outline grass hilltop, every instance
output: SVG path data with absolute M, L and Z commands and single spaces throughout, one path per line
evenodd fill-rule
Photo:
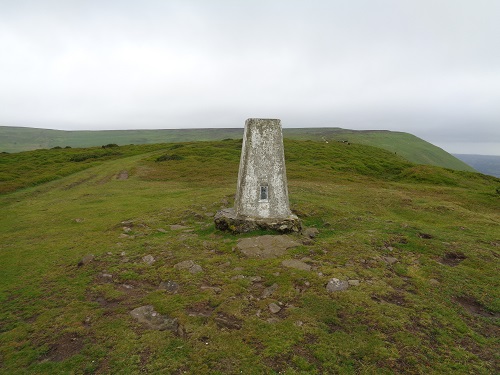
M 263 259 L 244 256 L 237 246 L 241 240 L 270 233 L 235 235 L 214 230 L 213 217 L 215 211 L 233 204 L 242 140 L 235 140 L 40 150 L 0 155 L 0 374 L 134 374 L 141 373 L 204 374 L 336 374 L 490 374 L 499 372 L 500 292 L 498 275 L 500 250 L 500 179 L 476 173 L 415 164 L 403 159 L 400 152 L 358 144 L 349 136 L 349 143 L 284 139 L 291 208 L 302 219 L 305 226 L 319 230 L 316 236 L 288 235 L 297 244 L 276 258 Z M 350 286 L 344 291 L 331 291 L 326 288 L 333 277 Z M 149 321 L 137 321 L 140 311 L 149 311 Z
M 213 141 L 231 138 L 236 139 L 241 138 L 243 134 L 243 128 L 181 129 L 155 130 L 125 130 L 103 131 L 68 131 L 0 126 L 0 152 L 15 152 L 58 147 L 86 147 L 99 146 L 103 144 L 116 144 L 121 145 L 200 141 Z M 441 149 L 411 134 L 400 132 L 375 130 L 367 131 L 359 131 L 336 128 L 287 128 L 283 130 L 285 138 L 300 140 L 310 140 L 327 142 L 338 141 L 363 144 L 378 147 L 397 154 L 414 163 L 439 166 L 458 170 L 475 171 L 472 167 Z

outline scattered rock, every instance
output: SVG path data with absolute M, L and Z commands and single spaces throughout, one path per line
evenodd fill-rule
M 308 237 L 312 239 L 316 237 L 319 233 L 318 229 L 316 228 L 307 228 L 301 233 L 306 237 Z
M 286 253 L 288 249 L 300 246 L 300 244 L 289 237 L 285 235 L 265 235 L 263 236 L 239 239 L 237 246 L 238 250 L 248 257 L 257 258 L 263 258 L 265 259 L 278 257 Z
M 304 323 L 303 322 L 299 320 L 300 321 L 295 321 L 294 324 L 295 326 L 299 327 L 303 326 Z
M 151 255 L 147 255 L 142 258 L 143 262 L 149 265 L 151 265 L 156 261 L 154 257 Z
M 157 228 L 156 231 L 162 233 L 168 233 L 165 229 L 161 228 Z
M 391 257 L 382 257 L 382 260 L 391 265 L 392 264 L 396 263 L 398 260 L 397 258 Z
M 262 294 L 262 298 L 266 298 L 270 297 L 273 293 L 277 291 L 278 287 L 278 285 L 279 284 L 275 283 L 269 287 L 265 288 Z
M 179 327 L 177 319 L 173 319 L 162 315 L 156 312 L 152 305 L 147 305 L 136 308 L 129 313 L 141 323 L 146 325 L 152 329 L 161 331 L 166 330 L 177 332 Z
M 194 274 L 198 273 L 203 272 L 203 270 L 201 266 L 197 264 L 196 264 L 191 260 L 185 260 L 187 261 L 180 262 L 174 265 L 174 269 L 175 268 L 179 270 L 187 270 L 191 273 Z
M 432 278 L 433 279 L 429 279 L 429 283 L 432 285 L 437 285 L 441 283 L 436 279 Z
M 91 262 L 95 259 L 95 256 L 92 254 L 88 254 L 83 257 L 78 264 L 78 268 L 79 267 L 83 266 Z
M 127 234 L 123 233 L 119 235 L 119 238 L 127 238 L 131 237 Z
M 326 286 L 327 291 L 330 292 L 342 291 L 348 289 L 349 285 L 347 281 L 340 280 L 336 278 L 331 278 Z
M 170 281 L 162 282 L 159 284 L 158 289 L 167 291 L 167 292 L 175 294 L 176 293 L 180 290 L 180 285 L 176 282 L 172 281 L 168 280 Z
M 249 277 L 249 280 L 254 283 L 262 281 L 262 277 L 258 276 L 251 276 L 253 277 Z
M 79 218 L 75 218 L 73 221 L 77 223 L 80 223 L 84 221 L 84 219 Z
M 349 287 L 350 286 L 358 286 L 360 285 L 360 281 L 359 280 L 351 279 L 353 280 L 348 280 Z
M 282 265 L 286 267 L 300 270 L 309 271 L 311 270 L 311 266 L 304 262 L 300 260 L 292 259 L 288 259 L 290 260 L 286 260 L 282 261 Z
M 270 312 L 274 314 L 279 313 L 277 312 L 281 311 L 281 307 L 275 303 L 272 303 L 268 305 Z
M 123 227 L 123 232 L 128 233 L 132 231 L 133 230 L 129 227 Z
M 105 273 L 101 273 L 100 275 L 102 278 L 109 279 L 113 278 L 113 275 L 111 274 Z

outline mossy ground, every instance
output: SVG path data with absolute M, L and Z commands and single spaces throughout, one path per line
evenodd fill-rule
M 112 148 L 115 154 L 79 162 L 69 160 L 73 154 L 94 154 L 96 150 L 47 150 L 46 167 L 28 171 L 16 165 L 22 158 L 27 166 L 44 151 L 5 155 L 2 173 L 17 172 L 3 182 L 12 187 L 0 199 L 0 372 L 12 374 L 121 373 L 270 373 L 415 374 L 424 373 L 489 374 L 498 371 L 500 209 L 499 180 L 483 175 L 415 165 L 380 149 L 352 144 L 285 141 L 291 208 L 303 219 L 304 225 L 320 229 L 314 243 L 296 248 L 280 259 L 247 259 L 234 250 L 238 238 L 259 233 L 236 236 L 214 230 L 212 214 L 231 202 L 235 191 L 241 141 L 224 141 Z M 178 319 L 184 330 L 180 333 L 152 331 L 134 321 L 129 314 L 132 308 L 151 303 L 158 312 Z M 329 294 L 324 287 L 331 277 L 361 281 L 345 291 Z M 314 267 L 311 272 L 282 267 L 282 259 L 303 259 Z M 172 267 L 183 260 L 192 260 L 203 267 L 204 272 L 195 274 Z M 176 280 L 182 287 L 176 295 L 157 289 L 161 281 Z M 279 289 L 268 298 L 261 298 L 263 289 L 275 283 Z M 95 260 L 81 267 L 76 266 L 85 254 L 95 254 Z M 155 161 L 164 154 L 179 154 L 181 160 Z M 271 302 L 281 303 L 282 310 L 274 315 L 267 309 Z M 118 181 L 115 176 L 126 169 L 130 178 Z M 157 261 L 149 266 L 141 260 L 151 254 Z M 42 170 L 47 182 L 31 182 Z M 181 224 L 188 229 L 172 230 L 173 224 Z

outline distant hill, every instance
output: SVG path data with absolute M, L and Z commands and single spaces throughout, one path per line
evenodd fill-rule
M 15 127 L 0 127 L 0 152 L 16 152 L 57 147 L 89 147 L 110 144 L 126 145 L 131 144 L 149 144 L 196 141 L 210 141 L 242 138 L 243 128 L 178 129 L 130 130 L 95 131 L 68 131 Z M 342 142 L 363 144 L 378 147 L 394 153 L 414 163 L 438 166 L 458 170 L 475 171 L 472 167 L 432 144 L 408 133 L 379 130 L 360 131 L 337 128 L 285 128 L 283 137 L 298 140 L 310 140 L 324 142 L 338 141 Z
M 464 154 L 452 154 L 457 158 L 468 164 L 474 168 L 481 173 L 491 175 L 500 178 L 500 156 L 492 155 L 486 155 Z

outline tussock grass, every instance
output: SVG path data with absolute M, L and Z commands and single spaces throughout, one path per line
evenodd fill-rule
M 0 202 L 0 372 L 12 374 L 97 373 L 301 373 L 418 374 L 423 373 L 490 374 L 498 370 L 499 297 L 498 264 L 500 241 L 498 179 L 479 174 L 413 165 L 393 153 L 373 147 L 335 142 L 326 143 L 285 140 L 290 203 L 306 225 L 320 229 L 313 243 L 295 248 L 279 259 L 247 259 L 234 250 L 239 238 L 266 233 L 236 236 L 213 229 L 212 216 L 219 208 L 233 204 L 241 145 L 239 139 L 216 142 L 192 142 L 164 145 L 123 146 L 111 148 L 117 154 L 79 162 L 69 160 L 74 155 L 93 153 L 99 149 L 57 149 L 0 156 L 4 187 Z M 183 332 L 153 331 L 131 319 L 130 310 L 150 303 L 158 312 L 178 319 Z M 360 282 L 346 291 L 329 294 L 324 287 L 331 277 Z M 311 272 L 282 267 L 282 259 L 302 259 L 314 268 Z M 173 265 L 191 259 L 204 270 L 194 275 Z M 158 289 L 161 281 L 177 281 L 181 289 L 174 295 Z M 95 254 L 95 260 L 81 267 L 77 265 L 85 254 Z M 267 309 L 270 302 L 281 303 L 282 310 L 274 315 Z M 156 162 L 158 156 L 177 154 L 183 159 Z M 263 290 L 277 283 L 278 288 L 270 297 L 262 298 Z M 157 261 L 150 266 L 142 261 L 144 255 L 152 255 Z M 115 177 L 126 169 L 129 178 L 121 181 Z M 37 171 L 49 182 L 37 184 Z M 171 225 L 184 225 L 185 229 L 172 229 Z

